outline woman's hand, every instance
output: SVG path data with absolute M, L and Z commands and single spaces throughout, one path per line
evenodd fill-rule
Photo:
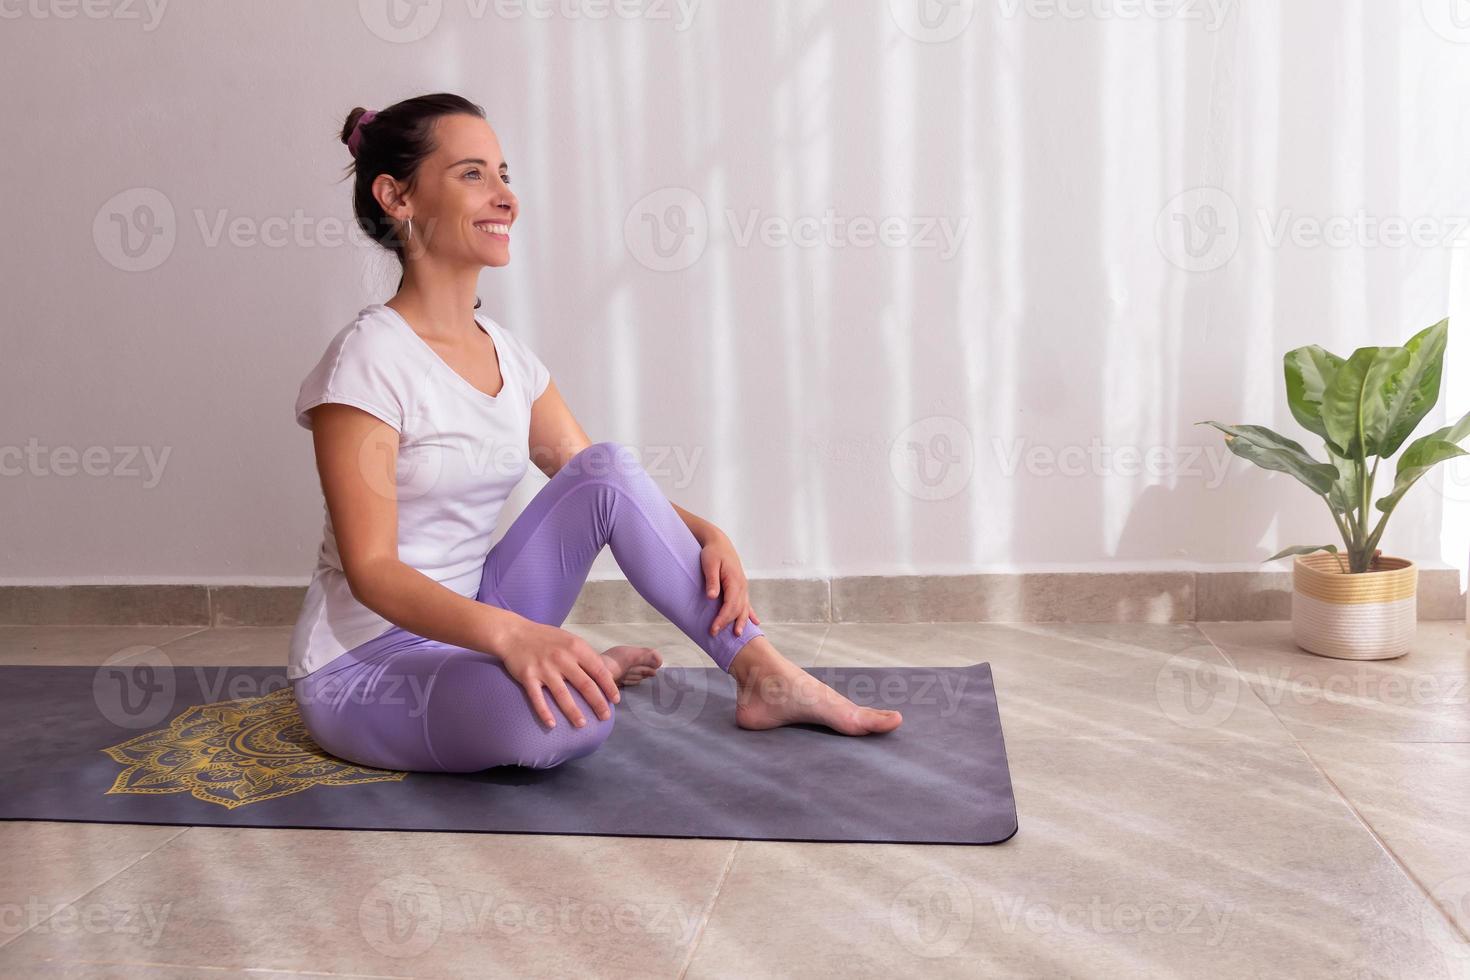
M 565 630 L 523 618 L 507 634 L 504 641 L 494 653 L 502 659 L 508 673 L 524 687 L 530 698 L 535 714 L 550 728 L 555 728 L 555 720 L 543 697 L 542 686 L 549 690 L 564 714 L 577 728 L 585 725 L 586 721 L 566 685 L 574 686 L 603 721 L 611 715 L 606 701 L 620 702 L 620 694 L 610 669 L 601 655 L 585 641 Z
M 759 625 L 760 621 L 748 601 L 748 582 L 732 542 L 722 533 L 718 533 L 701 548 L 700 558 L 707 585 L 707 596 L 712 599 L 723 591 L 724 603 L 712 623 L 710 633 L 714 636 L 728 622 L 735 621 L 734 634 L 742 635 L 747 618 Z

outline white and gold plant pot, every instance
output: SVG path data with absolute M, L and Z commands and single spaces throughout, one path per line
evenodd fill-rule
M 1391 659 L 1408 653 L 1416 631 L 1417 611 L 1416 602 L 1417 566 L 1408 559 L 1377 555 L 1366 573 L 1345 573 L 1346 558 L 1325 551 L 1296 556 L 1293 568 L 1292 623 L 1295 643 L 1308 652 L 1327 657 L 1356 660 Z

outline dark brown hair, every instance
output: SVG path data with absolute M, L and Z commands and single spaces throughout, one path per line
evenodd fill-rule
M 412 190 L 420 164 L 437 149 L 433 139 L 433 128 L 437 118 L 463 113 L 485 119 L 484 109 L 474 103 L 451 93 L 437 93 L 404 100 L 379 111 L 362 129 L 358 137 L 358 152 L 348 171 L 354 176 L 353 207 L 357 223 L 366 235 L 393 253 L 404 268 L 404 241 L 371 191 L 376 175 L 386 173 Z M 357 106 L 349 112 L 340 134 L 341 142 L 347 144 L 360 117 L 369 110 Z

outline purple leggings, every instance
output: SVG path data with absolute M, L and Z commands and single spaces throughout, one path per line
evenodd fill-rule
M 471 772 L 505 764 L 545 769 L 592 753 L 610 736 L 618 707 L 609 700 L 610 718 L 601 721 L 575 686 L 566 686 L 588 723 L 576 729 L 548 691 L 543 695 L 558 724 L 548 730 L 534 714 L 527 692 L 508 672 L 498 656 L 418 636 L 396 626 L 292 683 L 306 730 L 323 750 L 345 760 L 370 767 L 412 771 Z M 638 594 L 685 633 L 727 673 L 739 648 L 764 632 L 749 620 L 738 637 L 731 622 L 712 637 L 708 631 L 724 599 L 707 597 L 698 542 L 630 449 L 612 441 L 589 445 L 566 463 L 532 500 L 487 555 L 476 599 L 544 624 L 560 626 L 573 605 L 597 554 L 606 544 Z

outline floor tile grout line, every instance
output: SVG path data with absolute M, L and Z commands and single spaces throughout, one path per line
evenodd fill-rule
M 1423 897 L 1447 923 L 1450 929 L 1463 941 L 1470 945 L 1470 934 L 1443 909 L 1430 891 L 1377 831 L 1358 808 L 1303 743 L 1295 731 L 1291 729 L 1270 704 L 1256 694 L 1254 688 L 1246 682 L 1246 686 L 1267 708 L 1282 726 L 1296 748 L 1328 785 L 1357 821 L 1399 870 L 1413 885 Z M 1196 623 L 1195 628 L 1226 661 L 1237 675 L 1241 673 L 1235 662 L 1213 638 Z
M 739 849 L 743 841 L 736 839 L 722 868 L 688 951 L 674 980 L 684 980 L 702 941 L 707 927 L 712 918 L 719 897 L 725 883 L 728 879 Z
M 49 920 L 62 908 L 75 905 L 97 890 L 176 840 L 194 828 L 193 826 L 184 826 L 176 833 L 168 837 L 115 872 L 74 898 L 57 905 L 50 914 L 0 943 L 0 950 Z M 118 826 L 117 824 L 92 824 L 89 826 Z M 74 823 L 74 821 L 59 821 L 63 823 Z
M 192 632 L 183 634 L 179 636 L 166 640 L 162 643 L 158 644 L 160 648 L 167 645 L 189 637 L 195 636 L 203 632 L 210 632 L 215 627 L 207 626 L 202 626 Z
M 820 663 L 824 653 L 827 640 L 831 630 L 831 624 L 825 624 L 824 630 L 817 642 L 817 648 L 813 655 L 812 666 L 816 666 Z
M 1401 872 L 1414 886 L 1424 898 L 1446 922 L 1450 930 L 1458 936 L 1460 940 L 1470 946 L 1470 936 L 1460 924 L 1442 908 L 1431 892 L 1389 845 L 1321 765 L 1293 734 L 1293 741 L 1307 758 L 1313 767 L 1332 788 L 1352 814 Z
M 1241 680 L 1244 676 L 1239 666 L 1231 656 L 1195 621 L 1188 624 L 1221 658 L 1250 696 L 1271 715 L 1283 732 L 1296 742 L 1295 734 L 1287 723 L 1270 703 L 1258 693 L 1248 680 Z M 1302 749 L 1304 755 L 1306 750 Z

